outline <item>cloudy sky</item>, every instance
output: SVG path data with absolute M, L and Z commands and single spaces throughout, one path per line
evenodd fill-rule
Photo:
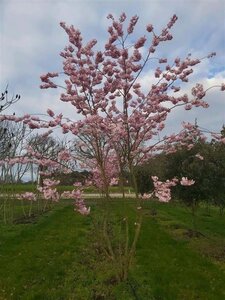
M 185 91 L 198 81 L 207 87 L 225 82 L 225 0 L 148 0 L 144 1 L 122 0 L 89 0 L 0 0 L 0 80 L 1 92 L 8 83 L 10 94 L 20 94 L 22 98 L 12 109 L 18 116 L 27 113 L 45 113 L 48 107 L 76 119 L 75 113 L 71 111 L 71 107 L 66 107 L 64 103 L 59 101 L 60 90 L 43 90 L 39 89 L 41 75 L 51 71 L 62 71 L 60 52 L 68 43 L 66 34 L 58 24 L 61 20 L 80 29 L 86 41 L 92 38 L 96 38 L 100 46 L 104 45 L 108 24 L 107 16 L 109 12 L 118 16 L 124 11 L 130 17 L 136 14 L 140 16 L 136 34 L 144 35 L 146 24 L 152 23 L 157 33 L 164 27 L 175 12 L 178 16 L 178 20 L 172 30 L 173 40 L 160 47 L 158 54 L 172 59 L 178 56 L 184 59 L 190 51 L 194 57 L 203 57 L 214 50 L 217 56 L 196 66 L 196 71 Z M 179 127 L 182 120 L 193 121 L 197 118 L 200 126 L 213 130 L 219 130 L 225 121 L 225 93 L 220 92 L 219 89 L 213 89 L 208 94 L 207 99 L 210 105 L 208 109 L 195 109 L 189 112 L 180 109 L 171 115 L 168 121 L 168 128 L 172 131 Z M 148 85 L 151 78 L 151 70 L 148 78 L 148 72 L 143 79 Z

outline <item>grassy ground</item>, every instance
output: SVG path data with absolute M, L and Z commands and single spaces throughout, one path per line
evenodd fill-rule
M 32 215 L 38 216 L 44 210 L 48 209 L 48 206 L 52 205 L 47 203 L 42 199 L 38 199 L 38 201 L 20 200 L 19 202 L 17 199 L 17 195 L 26 192 L 37 192 L 37 186 L 34 184 L 27 183 L 21 184 L 16 183 L 14 184 L 0 184 L 0 222 L 9 223 L 21 218 L 23 219 L 25 215 Z M 97 195 L 100 195 L 99 190 L 95 186 L 91 187 L 84 188 L 84 197 L 90 199 L 92 196 L 97 197 Z M 110 194 L 114 194 L 114 197 L 118 197 L 118 193 L 122 195 L 121 187 L 117 186 L 111 186 L 110 189 Z M 71 191 L 77 188 L 73 186 L 61 186 L 57 186 L 57 190 L 60 194 L 65 191 Z M 124 191 L 126 194 L 126 198 L 130 193 L 131 197 L 133 192 L 133 187 L 125 187 Z M 26 222 L 29 222 L 28 218 Z
M 217 210 L 212 209 L 210 216 L 206 214 L 204 208 L 199 209 L 197 222 L 199 235 L 195 236 L 191 235 L 192 223 L 189 211 L 179 205 L 175 204 L 146 203 L 143 208 L 144 218 L 142 230 L 137 249 L 136 259 L 127 283 L 116 284 L 113 278 L 114 267 L 99 250 L 97 246 L 98 235 L 92 223 L 100 218 L 100 204 L 96 201 L 92 201 L 92 216 L 83 217 L 73 212 L 72 205 L 68 202 L 61 203 L 52 211 L 46 213 L 28 224 L 0 225 L 0 299 L 11 299 L 70 300 L 113 299 L 118 300 L 139 299 L 143 300 L 160 299 L 166 300 L 187 299 L 221 300 L 225 298 L 225 217 L 219 216 Z M 131 200 L 126 206 L 120 201 L 113 200 L 110 210 L 113 216 L 114 224 L 116 219 L 126 215 L 130 221 L 130 229 L 133 230 L 135 221 L 134 217 L 135 205 Z
M 37 185 L 28 183 L 29 184 L 20 184 L 14 183 L 16 184 L 1 184 L 0 189 L 0 193 L 16 193 L 31 192 L 35 192 L 36 190 L 36 186 Z M 76 187 L 72 186 L 64 186 L 60 185 L 56 188 L 59 192 L 66 191 L 71 191 Z M 94 187 L 88 187 L 83 190 L 87 193 L 99 193 L 99 190 L 93 186 Z M 121 187 L 116 186 L 112 186 L 111 188 L 110 186 L 110 193 L 118 193 L 122 192 Z M 135 192 L 134 191 L 132 187 L 124 187 L 124 191 L 127 193 L 131 192 Z

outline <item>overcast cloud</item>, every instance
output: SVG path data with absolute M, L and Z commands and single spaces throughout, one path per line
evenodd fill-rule
M 9 83 L 9 93 L 21 93 L 21 100 L 12 109 L 19 115 L 26 113 L 45 113 L 50 106 L 54 111 L 76 118 L 75 114 L 71 115 L 71 107 L 59 101 L 60 90 L 39 90 L 40 76 L 50 71 L 60 71 L 62 61 L 59 53 L 68 43 L 66 34 L 59 25 L 59 21 L 64 21 L 68 24 L 72 24 L 81 30 L 85 40 L 96 38 L 100 46 L 104 44 L 104 40 L 107 34 L 108 21 L 106 17 L 108 13 L 118 15 L 124 11 L 130 17 L 136 14 L 140 17 L 136 35 L 144 33 L 146 24 L 152 23 L 158 32 L 168 21 L 175 12 L 178 16 L 178 20 L 172 31 L 174 39 L 159 49 L 159 55 L 170 58 L 175 58 L 176 56 L 185 57 L 190 51 L 194 56 L 202 57 L 213 51 L 217 52 L 217 56 L 197 66 L 196 71 L 192 78 L 192 83 L 201 82 L 207 87 L 225 82 L 225 0 L 154 0 L 142 1 L 122 0 L 118 1 L 112 0 L 94 0 L 90 1 L 84 0 L 41 0 L 0 0 L 0 80 L 1 92 Z M 225 122 L 225 94 L 216 89 L 209 92 L 207 99 L 211 107 L 206 110 L 198 109 L 188 112 L 181 109 L 169 116 L 168 125 L 170 131 L 174 131 L 180 124 L 182 120 L 194 121 L 196 117 L 202 127 L 218 131 Z M 145 74 L 144 80 L 148 85 L 148 74 Z M 149 72 L 149 80 L 152 78 Z M 192 87 L 190 83 L 187 87 Z

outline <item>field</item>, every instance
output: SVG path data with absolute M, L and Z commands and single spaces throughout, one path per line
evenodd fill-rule
M 96 230 L 93 226 L 94 221 L 100 219 L 101 205 L 98 200 L 94 200 L 90 202 L 92 213 L 89 217 L 80 216 L 74 212 L 70 202 L 62 202 L 53 209 L 34 219 L 30 219 L 29 223 L 9 224 L 0 224 L 0 299 L 47 299 L 69 299 L 85 300 L 92 299 L 116 299 L 120 300 L 137 299 L 145 300 L 154 299 L 216 299 L 220 300 L 225 298 L 225 218 L 219 215 L 217 210 L 212 208 L 210 214 L 203 207 L 198 210 L 197 224 L 199 233 L 196 237 L 191 234 L 192 224 L 190 212 L 179 204 L 173 203 L 165 204 L 153 202 L 145 204 L 143 209 L 144 219 L 141 235 L 138 244 L 135 262 L 127 282 L 118 284 L 114 281 L 114 267 L 98 249 L 96 237 Z M 135 205 L 131 199 L 125 206 L 120 199 L 112 201 L 110 205 L 113 223 L 125 213 L 129 218 L 131 232 L 135 222 L 134 215 Z
M 32 192 L 36 191 L 36 186 L 37 185 L 28 183 L 29 184 L 24 183 L 20 184 L 15 183 L 17 184 L 1 184 L 0 189 L 0 193 L 4 193 L 6 191 L 9 193 L 15 192 L 18 193 L 28 192 Z M 71 185 L 65 186 L 61 185 L 57 187 L 58 191 L 70 191 L 74 189 L 74 186 L 69 186 Z M 95 187 L 85 187 L 84 192 L 89 193 L 97 193 L 100 191 Z M 109 189 L 111 193 L 115 193 L 122 192 L 120 187 L 118 186 L 111 186 Z M 131 187 L 124 187 L 124 191 L 127 193 L 132 192 L 134 192 L 134 189 Z

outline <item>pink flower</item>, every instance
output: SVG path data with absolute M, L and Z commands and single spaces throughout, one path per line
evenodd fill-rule
M 196 182 L 194 180 L 190 180 L 186 177 L 182 177 L 181 181 L 180 182 L 181 185 L 186 186 L 190 186 L 194 184 Z
M 71 197 L 71 192 L 69 191 L 65 191 L 61 194 L 61 198 L 70 199 Z
M 153 25 L 152 24 L 148 24 L 146 27 L 146 29 L 148 32 L 152 32 L 153 30 Z
M 81 187 L 82 185 L 82 183 L 80 182 L 76 182 L 72 185 L 76 187 Z
M 195 146 L 193 144 L 189 144 L 187 147 L 188 150 L 190 150 Z
M 163 182 L 159 181 L 157 176 L 151 176 L 155 190 L 154 191 L 155 195 L 159 200 L 161 202 L 169 202 L 171 199 L 171 191 L 170 189 L 171 187 L 176 185 L 178 181 L 176 178 L 174 178 L 171 180 L 166 180 L 166 182 Z
M 54 117 L 54 112 L 50 109 L 48 109 L 47 112 L 49 116 Z
M 77 209 L 74 209 L 80 213 L 80 214 L 85 215 L 89 215 L 90 213 L 90 207 L 88 207 L 88 208 L 84 206 L 82 206 L 78 207 Z
M 174 14 L 172 18 L 171 18 L 169 23 L 167 25 L 168 28 L 171 28 L 177 20 L 179 18 Z
M 26 192 L 22 194 L 19 194 L 17 197 L 22 200 L 22 199 L 32 201 L 36 201 L 36 195 L 34 193 L 30 192 Z
M 160 60 L 159 58 L 159 63 L 167 63 L 167 59 L 165 58 L 161 58 Z
M 147 200 L 151 198 L 153 194 L 154 193 L 146 194 L 148 193 L 144 193 L 140 198 L 144 200 Z M 139 209 L 139 208 L 138 207 L 138 209 Z
M 59 161 L 63 160 L 64 161 L 69 161 L 71 157 L 71 155 L 69 151 L 67 150 L 63 150 L 59 152 L 58 157 Z
M 61 182 L 58 180 L 44 179 L 43 184 L 47 187 L 52 187 L 57 185 Z
M 132 33 L 137 22 L 139 18 L 136 14 L 135 16 L 132 17 L 130 21 L 129 25 L 127 29 L 128 34 L 131 34 Z
M 204 159 L 203 155 L 202 157 L 199 153 L 195 155 L 195 157 L 201 160 L 205 160 Z
M 111 186 L 119 184 L 118 183 L 118 179 L 116 178 L 112 178 L 110 182 L 110 184 Z
M 146 37 L 145 36 L 140 38 L 139 39 L 135 44 L 134 47 L 136 49 L 143 47 L 146 41 Z
M 187 104 L 185 107 L 185 110 L 191 110 L 192 109 L 192 105 L 191 104 Z

